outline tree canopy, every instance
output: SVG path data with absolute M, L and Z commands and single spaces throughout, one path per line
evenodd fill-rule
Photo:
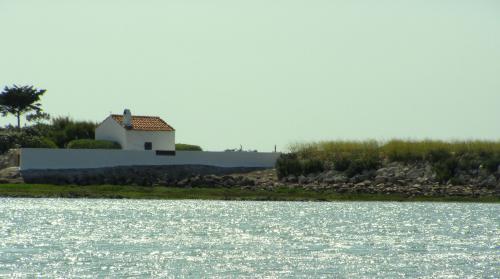
M 4 116 L 11 114 L 17 118 L 17 128 L 20 129 L 21 125 L 20 118 L 22 114 L 32 113 L 26 116 L 28 121 L 48 117 L 48 115 L 44 113 L 39 102 L 41 97 L 46 91 L 45 89 L 37 89 L 32 86 L 20 86 L 14 85 L 11 87 L 6 86 L 0 95 L 0 112 Z

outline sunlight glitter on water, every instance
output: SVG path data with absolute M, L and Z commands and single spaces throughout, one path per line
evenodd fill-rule
M 387 278 L 435 278 L 500 277 L 500 204 L 448 203 L 347 202 L 327 203 L 278 202 L 173 201 L 42 199 L 0 199 L 0 277 L 18 278 L 33 277 L 77 277 L 82 278 L 135 276 L 144 277 L 304 277 L 326 278 L 337 277 L 362 278 L 370 277 Z

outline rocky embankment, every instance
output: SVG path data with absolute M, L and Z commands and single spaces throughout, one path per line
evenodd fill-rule
M 21 176 L 19 169 L 19 149 L 12 149 L 4 154 L 0 155 L 0 184 L 7 184 L 5 183 L 14 184 L 23 183 L 24 181 Z
M 274 170 L 258 170 L 238 169 L 221 171 L 210 167 L 195 166 L 171 168 L 167 170 L 162 167 L 128 167 L 99 170 L 36 171 L 28 174 L 24 182 L 35 183 L 90 185 L 97 184 L 136 185 L 149 186 L 170 186 L 190 188 L 195 187 L 237 187 L 247 189 L 258 189 L 273 190 L 281 187 L 294 188 L 317 191 L 329 191 L 348 194 L 397 194 L 410 197 L 423 196 L 449 196 L 472 197 L 500 196 L 500 170 L 493 175 L 481 170 L 466 172 L 457 175 L 455 179 L 446 183 L 439 183 L 431 166 L 424 163 L 420 164 L 410 164 L 392 163 L 375 171 L 367 172 L 349 178 L 344 173 L 335 171 L 327 171 L 306 176 L 291 176 L 278 180 Z M 0 176 L 7 175 L 9 179 L 0 179 L 4 183 L 20 182 L 22 180 L 16 168 L 10 168 L 0 172 Z
M 452 196 L 471 197 L 500 196 L 500 169 L 493 174 L 482 169 L 463 171 L 456 174 L 453 179 L 444 183 L 438 181 L 431 165 L 427 163 L 404 164 L 395 162 L 386 164 L 377 170 L 363 172 L 352 177 L 348 177 L 345 173 L 331 170 L 306 176 L 289 176 L 278 180 L 275 170 L 260 170 L 244 168 L 229 169 L 204 166 L 196 166 L 120 167 L 101 169 L 79 170 L 39 170 L 20 173 L 18 167 L 10 167 L 0 170 L 0 183 L 31 183 L 65 185 L 71 184 L 80 185 L 98 185 L 102 184 L 123 185 L 191 187 L 235 187 L 247 189 L 257 189 L 274 190 L 280 187 L 295 188 L 316 191 L 326 191 L 349 194 L 396 194 L 411 197 L 423 196 L 442 197 Z
M 406 164 L 395 162 L 387 164 L 383 167 L 376 170 L 359 174 L 349 178 L 344 173 L 335 171 L 328 171 L 316 174 L 312 174 L 307 176 L 290 176 L 282 179 L 281 182 L 289 187 L 299 187 L 316 190 L 332 190 L 339 193 L 391 194 L 398 194 L 411 197 L 418 196 L 458 196 L 467 197 L 500 196 L 500 168 L 496 173 L 492 174 L 482 169 L 474 170 L 458 173 L 454 178 L 444 183 L 438 181 L 431 165 L 427 163 L 422 163 Z

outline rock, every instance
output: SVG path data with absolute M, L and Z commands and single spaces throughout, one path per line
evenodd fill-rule
M 479 169 L 478 176 L 483 179 L 487 179 L 488 178 L 490 174 L 488 170 L 483 167 L 480 167 Z
M 414 180 L 417 183 L 421 184 L 425 184 L 431 181 L 431 179 L 427 176 L 423 176 L 425 177 L 419 177 Z
M 343 174 L 338 174 L 333 177 L 333 183 L 346 183 L 348 180 L 347 176 L 346 176 Z
M 295 183 L 299 182 L 298 181 L 298 178 L 294 175 L 288 175 L 290 176 L 286 177 L 286 182 Z
M 189 179 L 183 179 L 177 182 L 177 186 L 184 187 L 189 185 Z
M 432 165 L 430 163 L 426 162 L 424 166 L 425 175 L 428 176 L 432 176 L 434 173 Z
M 226 176 L 222 177 L 222 185 L 227 187 L 238 186 L 235 184 L 238 184 L 236 180 L 233 177 L 229 176 Z
M 307 176 L 306 183 L 308 184 L 312 184 L 318 182 L 319 184 L 320 175 L 316 174 L 310 174 Z
M 381 184 L 387 181 L 387 178 L 385 176 L 377 175 L 374 179 L 375 184 Z
M 0 170 L 0 179 L 1 179 L 0 183 L 12 183 L 14 184 L 23 183 L 24 181 L 21 176 L 20 170 L 19 167 L 10 167 Z
M 486 179 L 480 182 L 479 185 L 481 187 L 486 187 L 490 189 L 494 189 L 497 185 L 498 182 L 497 181 L 496 177 L 493 175 L 489 175 Z
M 409 169 L 408 167 L 401 163 L 397 162 L 393 162 L 382 168 L 377 169 L 375 174 L 376 176 L 393 177 L 401 177 L 405 176 L 405 169 Z
M 316 178 L 317 178 L 318 182 L 323 182 L 326 176 L 326 173 L 328 172 L 322 172 L 318 174 Z
M 364 188 L 370 185 L 371 183 L 371 181 L 369 180 L 365 180 L 363 181 L 358 183 L 354 185 L 357 188 Z
M 221 182 L 222 178 L 218 176 L 211 174 L 213 175 L 208 175 L 204 176 L 205 182 L 210 185 L 210 186 L 219 184 Z
M 406 178 L 409 179 L 414 180 L 420 177 L 423 177 L 424 175 L 424 171 L 423 169 L 413 168 L 406 173 Z
M 404 179 L 399 179 L 395 181 L 395 184 L 399 186 L 407 186 L 408 184 L 408 182 Z
M 195 176 L 190 178 L 189 177 L 190 185 L 195 186 L 201 186 L 201 184 L 204 184 L 202 178 L 198 175 Z
M 245 177 L 241 182 L 241 185 L 246 186 L 255 186 L 255 184 L 256 184 L 254 180 L 250 179 Z
M 338 175 L 338 172 L 334 171 L 327 171 L 329 172 L 323 173 L 322 180 L 322 181 L 326 183 L 331 184 L 335 182 L 335 176 Z
M 0 156 L 0 169 L 2 169 L 19 166 L 19 153 L 20 155 L 19 149 L 10 149 L 5 153 L 1 155 Z
M 356 184 L 362 181 L 364 179 L 359 175 L 355 175 L 349 179 L 349 182 Z
M 0 179 L 0 184 L 10 184 L 10 180 L 9 179 L 1 178 Z
M 376 171 L 376 176 L 386 177 L 391 176 L 393 176 L 394 175 L 392 169 L 390 168 L 381 168 L 377 170 Z
M 13 179 L 21 177 L 20 175 L 20 171 L 19 167 L 9 167 L 1 170 L 0 171 L 0 177 L 3 178 Z
M 308 180 L 305 176 L 301 175 L 298 177 L 298 183 L 302 185 L 307 184 Z
M 358 183 L 363 181 L 368 180 L 376 175 L 376 173 L 374 172 L 367 171 L 363 171 L 363 173 L 359 174 L 358 174 L 354 176 L 350 179 L 350 182 L 354 183 Z
M 470 176 L 466 174 L 461 173 L 457 175 L 452 179 L 452 184 L 455 185 L 464 185 L 471 181 L 471 177 Z

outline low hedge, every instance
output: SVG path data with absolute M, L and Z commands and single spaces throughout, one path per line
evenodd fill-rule
M 119 143 L 112 141 L 101 140 L 83 139 L 77 139 L 79 140 L 74 140 L 69 142 L 67 146 L 67 148 L 72 149 L 121 149 L 121 145 Z
M 32 148 L 58 148 L 58 147 L 53 141 L 48 138 L 40 137 L 31 137 L 33 138 L 28 138 L 22 145 L 21 147 Z

